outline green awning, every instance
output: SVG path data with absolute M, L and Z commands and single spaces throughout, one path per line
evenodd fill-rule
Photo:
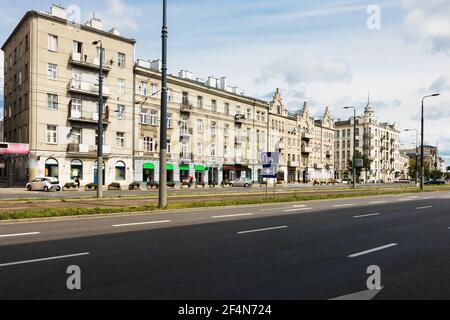
M 189 165 L 180 165 L 180 171 L 189 171 L 190 170 Z
M 206 171 L 206 168 L 204 166 L 200 165 L 197 165 L 193 168 L 195 168 L 195 171 Z
M 153 170 L 155 169 L 155 165 L 152 163 L 145 163 L 144 166 L 144 170 Z
M 174 170 L 174 166 L 171 164 L 166 164 L 166 169 L 168 170 L 172 170 L 173 171 Z

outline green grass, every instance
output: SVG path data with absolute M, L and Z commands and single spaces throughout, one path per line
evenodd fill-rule
M 349 198 L 396 194 L 409 193 L 418 193 L 421 191 L 417 189 L 404 188 L 406 189 L 397 189 L 358 190 L 353 192 L 339 193 L 335 193 L 331 191 L 327 191 L 321 194 L 305 194 L 279 195 L 275 198 L 271 194 L 268 199 L 260 196 L 254 198 L 227 200 L 186 202 L 169 204 L 168 209 L 179 209 L 202 208 L 228 206 L 249 205 L 307 201 L 333 199 Z M 155 205 L 148 205 L 144 206 L 132 206 L 104 208 L 60 208 L 41 210 L 8 211 L 0 213 L 0 220 L 13 220 L 37 218 L 44 218 L 93 215 L 111 214 L 149 212 L 159 210 Z M 430 187 L 425 191 L 434 191 L 449 190 L 450 188 L 436 187 Z

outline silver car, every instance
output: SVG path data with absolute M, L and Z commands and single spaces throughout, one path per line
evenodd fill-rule
M 247 178 L 240 178 L 242 179 L 237 179 L 232 182 L 231 185 L 233 187 L 245 187 L 247 188 L 252 186 L 253 185 L 253 181 L 251 179 Z
M 38 178 L 28 183 L 27 183 L 26 187 L 28 191 L 43 191 L 48 192 L 53 190 L 57 191 L 61 191 L 61 187 L 57 178 L 49 177 L 45 177 L 41 178 Z

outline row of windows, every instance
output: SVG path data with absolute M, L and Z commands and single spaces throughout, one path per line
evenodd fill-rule
M 21 42 L 20 42 L 18 47 L 14 49 L 14 53 L 9 56 L 10 57 L 5 57 L 4 62 L 5 72 L 7 72 L 12 68 L 14 64 L 16 64 L 19 59 L 29 50 L 29 35 L 27 34 Z
M 58 125 L 47 125 L 46 130 L 46 144 L 58 144 Z M 82 144 L 83 140 L 82 135 L 82 128 L 72 128 L 70 135 L 70 139 L 71 143 Z M 125 132 L 116 132 L 116 145 L 115 143 L 116 148 L 125 148 L 126 144 L 125 143 Z M 96 130 L 95 137 L 95 144 L 98 145 L 98 135 Z M 104 144 L 105 143 L 105 139 L 103 135 Z
M 70 177 L 73 181 L 77 179 L 82 180 L 84 179 L 83 172 L 84 174 L 84 166 L 82 161 L 78 159 L 73 159 L 70 164 Z M 56 159 L 52 158 L 48 158 L 45 162 L 45 175 L 52 177 L 59 178 L 59 163 Z M 115 170 L 115 181 L 126 181 L 126 164 L 122 161 L 117 161 L 114 166 Z M 97 169 L 97 161 L 94 164 L 94 173 Z M 103 162 L 103 166 L 105 169 L 105 165 Z

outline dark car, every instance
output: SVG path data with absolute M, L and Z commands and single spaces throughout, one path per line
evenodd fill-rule
M 432 179 L 428 180 L 425 180 L 424 183 L 426 185 L 443 185 L 445 184 L 445 180 L 441 179 Z

